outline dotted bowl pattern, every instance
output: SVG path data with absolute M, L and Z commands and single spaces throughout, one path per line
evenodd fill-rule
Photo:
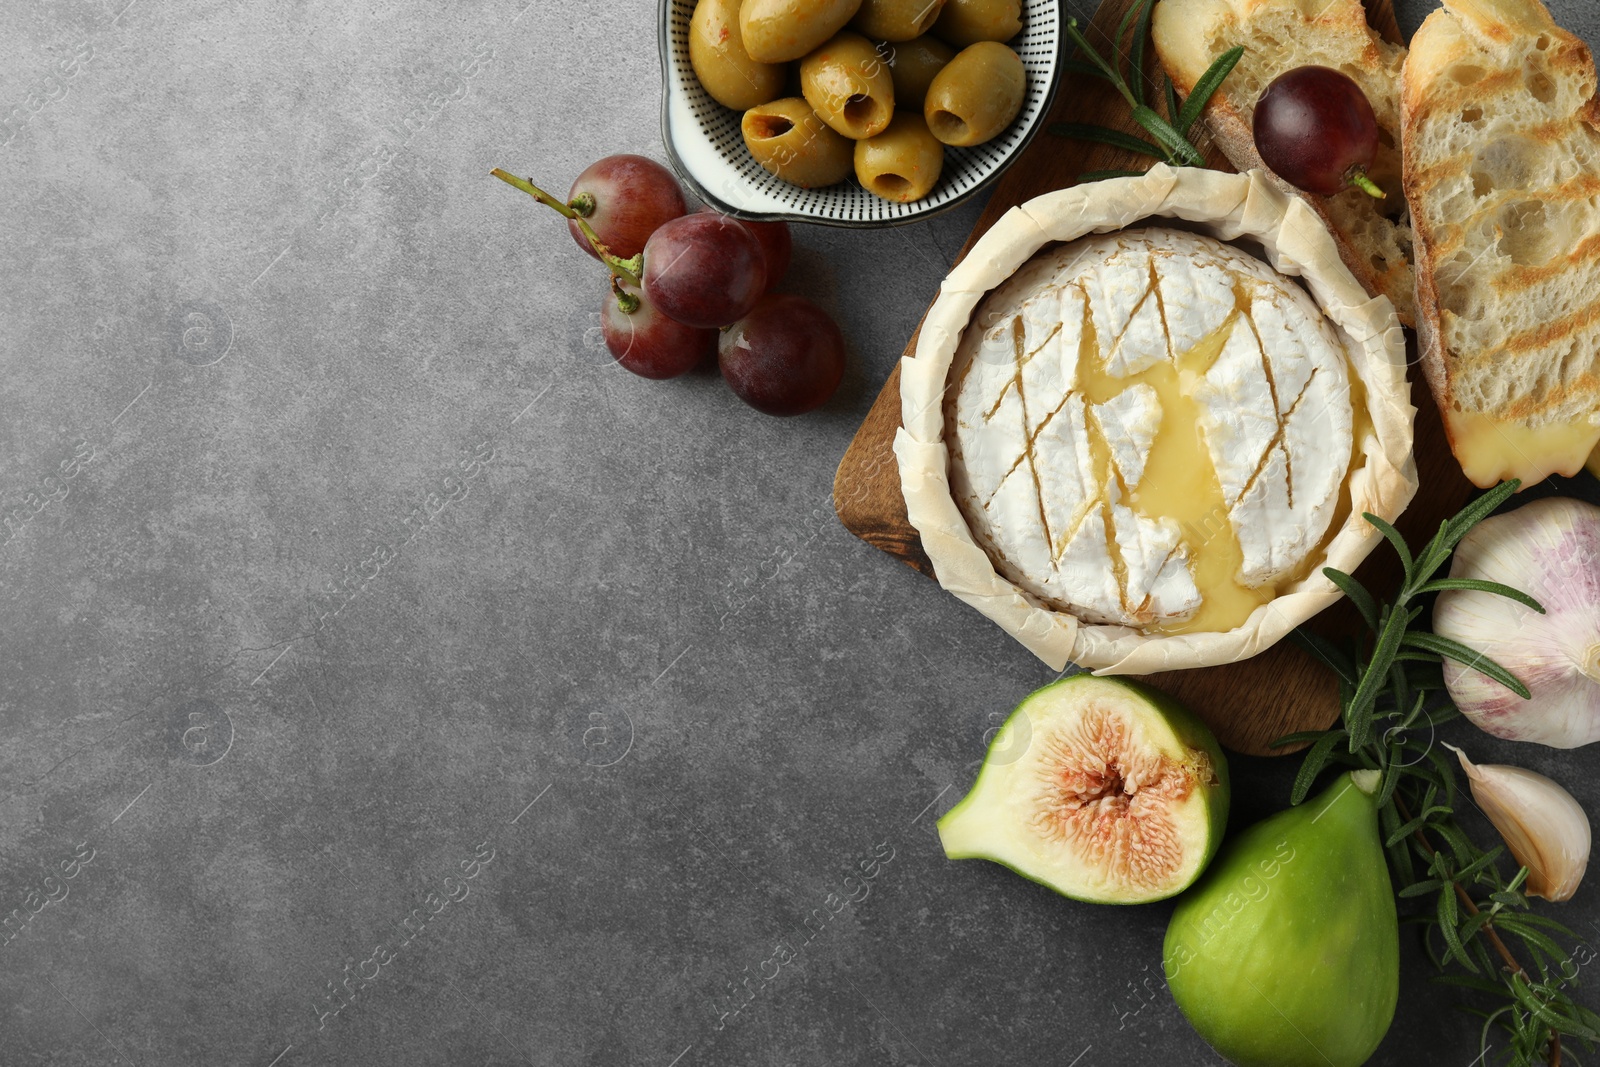
M 1023 31 L 1009 43 L 1022 59 L 1027 75 L 1027 95 L 1019 117 L 1000 136 L 972 148 L 946 148 L 944 170 L 936 189 L 922 200 L 904 204 L 886 201 L 868 192 L 853 179 L 822 189 L 806 189 L 784 182 L 760 167 L 743 142 L 740 113 L 721 106 L 701 87 L 692 70 L 688 49 L 689 26 L 696 0 L 661 0 L 660 46 L 663 75 L 663 135 L 669 158 L 678 174 L 702 200 L 726 213 L 753 219 L 777 219 L 851 227 L 895 225 L 924 218 L 953 207 L 991 182 L 1036 134 L 1053 100 L 1061 48 L 1061 0 L 1024 0 Z

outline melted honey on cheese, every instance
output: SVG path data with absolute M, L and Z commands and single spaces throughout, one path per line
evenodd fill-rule
M 1144 384 L 1156 390 L 1163 416 L 1138 485 L 1122 487 L 1134 510 L 1149 516 L 1173 519 L 1182 527 L 1196 586 L 1203 598 L 1200 608 L 1185 621 L 1151 626 L 1152 633 L 1222 632 L 1243 624 L 1257 607 L 1271 600 L 1277 591 L 1273 587 L 1249 588 L 1236 580 L 1243 563 L 1243 549 L 1228 517 L 1228 502 L 1202 434 L 1199 405 L 1194 398 L 1194 382 L 1205 375 L 1222 351 L 1236 326 L 1251 327 L 1242 321 L 1249 299 L 1238 291 L 1235 310 L 1222 327 L 1171 363 L 1164 361 L 1129 377 L 1108 375 L 1088 312 L 1078 367 L 1079 389 L 1094 406 L 1108 401 L 1133 385 Z M 1091 418 L 1091 441 L 1098 480 L 1104 485 L 1116 478 L 1109 445 Z M 1137 609 L 1140 605 L 1127 603 L 1127 569 L 1111 528 L 1110 507 L 1104 504 L 1110 550 L 1125 608 Z

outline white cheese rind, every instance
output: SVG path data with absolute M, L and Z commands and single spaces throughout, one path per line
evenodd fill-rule
M 1105 403 L 1096 405 L 1091 409 L 1095 422 L 1108 446 L 1111 458 L 1122 487 L 1130 494 L 1137 490 L 1143 478 L 1147 458 L 1161 424 L 1161 408 L 1156 390 L 1148 385 L 1136 382 Z

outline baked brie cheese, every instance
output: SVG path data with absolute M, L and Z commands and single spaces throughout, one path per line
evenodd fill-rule
M 1170 632 L 1232 630 L 1302 571 L 1329 531 L 1352 458 L 1351 374 L 1341 340 L 1306 292 L 1263 262 L 1215 239 L 1166 228 L 1142 228 L 1080 239 L 1036 256 L 980 304 L 977 320 L 988 328 L 966 331 L 951 368 L 944 418 L 952 491 L 973 532 L 1003 575 L 1044 604 L 1086 621 Z
M 895 442 L 908 509 L 942 584 L 995 619 L 1058 670 L 1070 662 L 1111 672 L 1137 673 L 1233 661 L 1258 653 L 1339 595 L 1320 568 L 1354 569 L 1379 537 L 1362 512 L 1393 520 L 1416 489 L 1403 335 L 1387 298 L 1370 299 L 1345 267 L 1322 221 L 1259 178 L 1161 167 L 1141 178 L 1094 183 L 1042 197 L 1003 217 L 948 279 L 924 326 L 916 356 L 902 367 L 903 428 Z

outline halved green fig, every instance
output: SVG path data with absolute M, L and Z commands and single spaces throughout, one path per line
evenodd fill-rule
M 1162 693 L 1131 681 L 1080 674 L 1041 688 L 1022 701 L 994 737 L 973 789 L 937 825 L 949 859 L 987 858 L 1074 899 L 1099 903 L 1141 903 L 1170 897 L 1192 884 L 1217 850 L 1226 823 L 1229 798 L 1227 767 L 1219 744 L 1202 723 Z
M 1391 1024 L 1399 992 L 1398 931 L 1395 901 L 1380 839 L 1376 792 L 1380 772 L 1360 771 L 1341 775 L 1328 790 L 1312 800 L 1271 817 L 1237 835 L 1200 882 L 1178 902 L 1164 941 L 1165 978 L 1176 1002 L 1200 1035 L 1230 1062 L 1241 1067 L 1359 1067 L 1373 1054 Z

